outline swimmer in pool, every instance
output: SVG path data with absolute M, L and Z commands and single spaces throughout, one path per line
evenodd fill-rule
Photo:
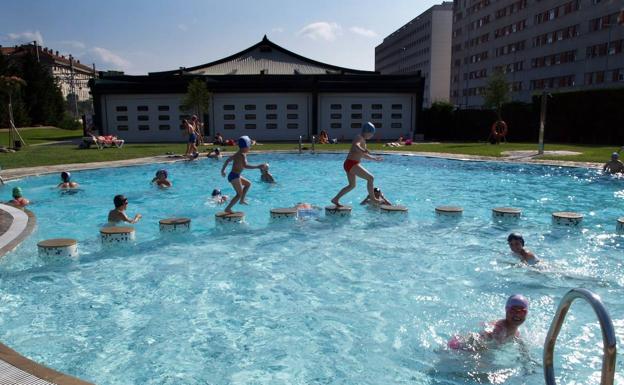
M 136 214 L 134 218 L 130 219 L 125 212 L 127 208 L 128 203 L 128 199 L 123 195 L 116 195 L 114 198 L 114 202 L 115 208 L 109 212 L 108 216 L 108 220 L 109 224 L 113 225 L 117 224 L 121 222 L 125 222 L 133 224 L 138 222 L 142 218 L 141 214 Z
M 335 197 L 331 199 L 331 202 L 338 207 L 341 206 L 340 200 L 343 196 L 356 187 L 356 177 L 359 177 L 367 181 L 367 186 L 369 202 L 373 204 L 382 204 L 382 201 L 375 196 L 374 191 L 374 176 L 363 167 L 360 163 L 362 158 L 377 161 L 382 161 L 381 157 L 371 155 L 366 146 L 366 140 L 370 139 L 374 136 L 376 129 L 372 123 L 368 122 L 362 125 L 361 133 L 353 139 L 351 148 L 345 161 L 343 167 L 347 175 L 348 181 L 348 185 L 341 189 Z
M 473 333 L 466 337 L 459 336 L 455 336 L 448 341 L 447 346 L 451 349 L 456 350 L 477 351 L 487 349 L 490 343 L 502 344 L 519 339 L 520 335 L 518 328 L 525 322 L 528 311 L 528 300 L 520 294 L 516 294 L 509 297 L 505 305 L 506 317 L 487 325 L 486 329 L 479 333 Z
M 13 199 L 10 201 L 8 203 L 16 207 L 24 207 L 30 204 L 29 200 L 23 197 L 22 189 L 19 187 L 14 187 L 12 191 L 12 195 Z
M 151 183 L 155 183 L 158 187 L 163 188 L 167 188 L 172 187 L 172 183 L 166 178 L 168 178 L 168 174 L 166 170 L 165 169 L 161 169 L 156 172 L 156 176 L 152 179 Z
M 270 165 L 266 164 L 260 169 L 261 171 L 261 181 L 267 183 L 275 183 L 274 177 L 272 175 L 269 171 L 269 166 Z
M 71 181 L 71 173 L 69 172 L 62 172 L 61 175 L 62 182 L 56 186 L 59 188 L 64 189 L 69 189 L 76 188 L 80 185 L 76 182 Z
M 379 188 L 375 187 L 374 190 L 375 197 L 380 200 L 381 204 L 388 205 L 392 206 L 392 203 L 385 197 L 383 193 Z M 371 198 L 367 197 L 361 202 L 361 205 L 365 205 L 369 203 Z
M 218 189 L 214 189 L 212 192 L 211 196 L 213 201 L 218 204 L 222 204 L 228 201 L 228 196 L 226 195 L 222 195 L 221 191 Z
M 523 263 L 530 265 L 534 265 L 541 261 L 535 256 L 535 254 L 528 250 L 524 249 L 525 242 L 522 235 L 518 233 L 513 233 L 508 236 L 507 241 L 511 250 L 515 256 L 519 258 Z
M 603 168 L 603 173 L 615 174 L 618 173 L 624 173 L 624 164 L 623 162 L 619 160 L 619 152 L 624 148 L 623 146 L 621 150 L 617 152 L 613 152 L 611 156 L 611 160 L 604 165 Z
M 233 155 L 228 158 L 224 163 L 221 171 L 222 177 L 226 176 L 225 170 L 230 162 L 232 162 L 232 168 L 230 172 L 227 176 L 228 181 L 231 183 L 236 192 L 236 194 L 225 209 L 225 213 L 232 213 L 232 207 L 240 201 L 241 204 L 247 204 L 245 197 L 252 183 L 241 175 L 244 169 L 260 169 L 267 166 L 266 164 L 256 165 L 250 165 L 247 161 L 246 155 L 250 150 L 252 143 L 251 139 L 247 136 L 243 136 L 238 139 L 239 150 Z

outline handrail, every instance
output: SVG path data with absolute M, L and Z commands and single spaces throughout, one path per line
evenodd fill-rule
M 556 385 L 554 369 L 553 365 L 555 344 L 566 315 L 573 301 L 579 298 L 583 298 L 591 305 L 599 320 L 603 339 L 603 359 L 601 380 L 600 385 L 613 385 L 615 372 L 616 360 L 616 339 L 613 324 L 611 319 L 599 296 L 586 289 L 578 288 L 569 291 L 563 298 L 560 303 L 552 322 L 545 341 L 543 361 L 545 381 L 547 385 Z

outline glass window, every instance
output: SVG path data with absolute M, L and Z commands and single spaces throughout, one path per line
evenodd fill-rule
M 224 116 L 224 120 L 235 120 L 235 115 L 233 114 L 225 114 Z
M 137 118 L 138 121 L 147 121 L 149 120 L 149 116 L 147 115 L 139 115 Z
M 149 107 L 144 105 L 140 106 L 137 106 L 137 111 L 149 111 Z
M 372 119 L 382 119 L 382 114 L 380 113 L 375 113 L 371 114 Z
M 402 110 L 403 106 L 402 104 L 392 104 L 392 109 L 395 110 Z
M 273 123 L 266 123 L 266 129 L 277 129 L 277 124 Z
M 331 104 L 330 109 L 335 110 L 340 110 L 342 109 L 342 105 L 340 104 Z
M 277 114 L 266 114 L 266 119 L 269 120 L 276 120 L 277 118 Z
M 170 120 L 170 116 L 168 115 L 159 115 L 158 120 L 162 121 L 166 121 Z
M 235 129 L 235 124 L 224 124 L 224 129 L 227 130 L 231 130 Z
M 140 125 L 139 124 L 138 129 L 141 131 L 149 130 L 149 125 Z
M 159 130 L 170 130 L 170 125 L 168 124 L 163 124 L 159 125 Z
M 355 114 L 351 114 L 351 118 L 354 119 L 362 119 L 362 114 L 360 113 L 353 113 Z
M 330 127 L 334 129 L 338 129 L 342 128 L 342 124 L 340 123 L 331 123 Z
M 373 123 L 375 127 L 379 129 L 379 128 L 383 128 L 381 127 L 383 126 L 381 122 L 375 122 Z
M 128 121 L 128 116 L 122 115 L 118 116 L 116 118 L 117 121 Z
M 161 105 L 159 106 L 158 107 L 158 111 L 169 111 L 170 109 L 171 108 L 167 105 Z
M 235 106 L 233 105 L 224 105 L 223 108 L 223 110 L 235 110 Z
M 391 116 L 392 119 L 402 119 L 402 114 L 400 113 L 393 113 Z
M 288 104 L 287 106 L 287 110 L 298 110 L 298 105 L 296 104 Z
M 275 104 L 267 104 L 266 106 L 266 110 L 277 110 L 277 105 Z
M 249 104 L 244 106 L 244 109 L 248 111 L 255 110 L 256 110 L 256 105 L 251 105 Z
M 179 115 L 179 120 L 182 121 L 186 119 L 190 119 L 190 115 Z
M 127 106 L 117 106 L 116 109 L 117 112 L 126 112 L 127 110 Z
M 255 124 L 247 123 L 249 124 L 245 124 L 245 129 L 256 129 L 256 124 Z
M 380 110 L 382 109 L 382 105 L 380 104 L 374 104 L 370 107 L 374 110 Z
M 362 104 L 352 104 L 351 107 L 352 110 L 361 110 L 362 108 Z
M 245 120 L 254 120 L 256 119 L 256 115 L 254 114 L 245 114 Z
M 118 125 L 117 128 L 118 131 L 128 131 L 128 126 L 126 125 Z
M 351 128 L 353 128 L 360 129 L 362 126 L 362 124 L 360 123 L 351 123 Z
M 298 114 L 287 114 L 287 119 L 298 119 Z
M 402 124 L 400 123 L 392 123 L 391 126 L 391 128 L 402 128 Z
M 298 128 L 298 124 L 296 123 L 288 123 L 287 126 L 288 129 L 296 129 Z
M 340 119 L 342 118 L 342 114 L 338 113 L 332 113 L 330 116 L 331 119 Z

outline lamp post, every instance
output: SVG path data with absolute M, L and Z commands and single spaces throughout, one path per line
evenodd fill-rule
M 547 109 L 547 99 L 550 95 L 545 89 L 542 93 L 541 98 L 540 121 L 539 133 L 538 146 L 538 155 L 544 155 L 544 135 L 546 119 Z

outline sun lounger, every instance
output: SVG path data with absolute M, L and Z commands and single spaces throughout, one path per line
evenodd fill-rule
M 87 136 L 83 137 L 83 141 L 87 148 L 92 145 L 98 146 L 98 149 L 102 149 L 107 147 L 111 147 L 122 148 L 125 142 L 123 139 L 119 139 L 118 137 L 109 135 L 110 136 L 97 136 L 93 135 L 91 136 Z

